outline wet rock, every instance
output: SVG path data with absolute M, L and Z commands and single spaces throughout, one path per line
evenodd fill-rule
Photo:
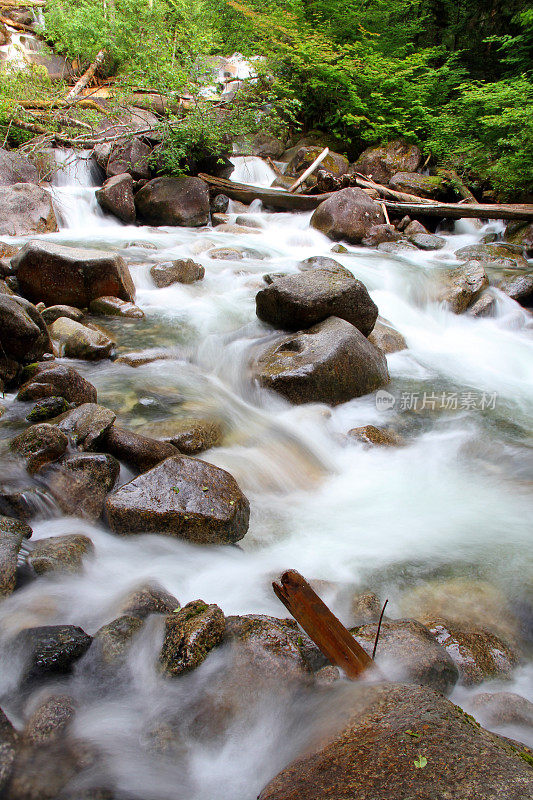
M 112 252 L 71 247 L 39 240 L 31 240 L 11 260 L 23 294 L 34 302 L 42 301 L 47 305 L 64 304 L 82 308 L 87 307 L 91 300 L 104 296 L 114 296 L 133 303 L 135 295 L 135 289 L 128 267 L 121 257 Z
M 109 496 L 106 502 L 107 519 L 112 530 L 117 533 L 128 534 L 147 532 L 157 532 L 180 537 L 200 543 L 231 543 L 242 539 L 248 529 L 249 513 L 249 503 L 230 474 L 219 468 L 200 460 L 186 457 L 172 457 L 126 484 Z
M 124 598 L 120 604 L 118 613 L 121 615 L 138 617 L 143 620 L 151 614 L 172 614 L 180 609 L 180 603 L 176 598 L 157 583 L 147 583 L 130 591 Z
M 144 311 L 134 304 L 112 296 L 101 297 L 91 301 L 89 305 L 89 311 L 95 315 L 108 316 L 114 316 L 139 319 L 144 317 Z
M 31 538 L 32 532 L 30 527 L 23 522 L 4 516 L 0 516 L 0 598 L 10 595 L 15 589 L 18 556 L 23 540 Z
M 401 679 L 405 681 L 428 686 L 444 694 L 450 693 L 458 679 L 459 675 L 457 667 L 448 653 L 435 642 L 435 638 L 425 626 L 415 620 L 402 619 L 382 621 L 375 662 L 390 679 Z M 351 628 L 351 632 L 361 646 L 371 655 L 376 637 L 377 623 Z
M 57 740 L 64 735 L 75 714 L 75 708 L 73 698 L 68 695 L 52 695 L 39 704 L 25 725 L 23 733 L 23 739 L 25 743 L 42 744 Z
M 143 621 L 140 617 L 124 615 L 103 626 L 95 633 L 89 656 L 93 665 L 101 665 L 105 668 L 123 663 L 134 638 L 143 626 Z
M 303 146 L 298 149 L 289 162 L 287 168 L 287 174 L 292 175 L 298 175 L 310 166 L 323 151 L 322 146 Z M 341 154 L 330 151 L 324 160 L 320 163 L 320 169 L 324 170 L 328 173 L 337 177 L 347 173 L 349 169 L 349 162 L 347 158 Z
M 492 693 L 486 692 L 474 696 L 471 701 L 472 708 L 477 719 L 484 725 L 494 726 L 515 725 L 533 728 L 533 703 L 521 696 L 513 692 L 500 692 Z
M 59 429 L 67 434 L 74 445 L 83 450 L 91 450 L 96 449 L 115 420 L 117 416 L 108 409 L 94 403 L 84 403 L 61 417 L 58 422 Z
M 234 247 L 221 247 L 219 248 L 211 248 L 208 252 L 209 258 L 216 260 L 242 260 L 244 257 L 244 251 Z
M 394 190 L 411 194 L 430 199 L 444 199 L 448 188 L 448 181 L 442 176 L 425 175 L 414 172 L 398 172 L 391 177 L 388 185 Z
M 210 206 L 212 213 L 217 214 L 225 214 L 227 211 L 230 202 L 229 197 L 223 194 L 217 194 L 211 201 Z
M 467 246 L 455 251 L 455 255 L 459 261 L 476 261 L 503 269 L 528 269 L 528 265 L 527 261 L 524 257 L 522 247 L 516 245 L 499 242 L 491 244 L 480 244 Z
M 197 227 L 206 225 L 209 219 L 209 193 L 207 185 L 197 177 L 173 177 L 157 178 L 148 182 L 135 196 L 135 203 L 138 216 L 143 222 L 154 225 L 163 225 Z
M 372 227 L 385 222 L 384 215 L 380 204 L 369 198 L 362 189 L 354 188 L 347 188 L 334 193 L 326 200 L 318 206 L 311 219 L 311 226 L 323 233 L 331 239 L 338 240 L 345 240 L 354 244 L 359 243 L 369 232 Z
M 160 428 L 161 437 L 175 446 L 183 455 L 196 455 L 213 447 L 219 446 L 222 442 L 223 434 L 220 423 L 215 420 L 192 418 L 187 418 L 180 420 L 172 420 L 168 425 L 168 432 L 165 434 L 165 425 Z
M 50 335 L 58 347 L 60 354 L 66 357 L 87 360 L 96 360 L 109 357 L 115 347 L 115 343 L 101 331 L 93 329 L 65 317 L 61 317 L 49 327 Z
M 113 489 L 119 476 L 120 466 L 117 460 L 109 454 L 97 453 L 84 453 L 73 455 L 63 459 L 40 473 L 40 478 L 63 512 L 70 516 L 77 516 L 95 520 L 101 516 L 107 494 Z
M 430 233 L 424 225 L 417 220 L 410 220 L 407 225 L 403 228 L 404 233 L 409 236 L 416 234 L 428 234 Z
M 286 277 L 287 273 L 281 272 L 277 273 L 267 273 L 263 275 L 263 280 L 265 284 L 270 285 L 276 280 L 282 277 Z
M 27 562 L 38 575 L 54 572 L 78 573 L 82 571 L 84 558 L 94 554 L 94 547 L 92 541 L 87 536 L 72 534 L 45 538 L 34 541 Z
M 11 450 L 26 460 L 26 466 L 29 472 L 35 472 L 48 462 L 57 460 L 64 454 L 68 446 L 68 437 L 57 426 L 47 423 L 40 423 L 29 427 L 11 441 L 10 446 Z
M 9 646 L 23 655 L 25 664 L 23 671 L 24 681 L 31 681 L 52 675 L 69 673 L 73 665 L 87 650 L 91 644 L 92 638 L 79 627 L 71 625 L 55 625 L 29 628 L 23 630 L 10 640 Z
M 127 224 L 133 224 L 136 220 L 136 214 L 133 187 L 133 179 L 129 173 L 121 173 L 108 178 L 104 183 L 100 189 L 96 190 L 95 195 L 98 203 L 103 210 L 112 214 Z
M 354 428 L 348 431 L 348 436 L 368 446 L 382 446 L 397 447 L 405 444 L 404 440 L 400 436 L 390 429 L 380 428 L 372 425 L 362 426 L 363 427 Z
M 4 790 L 9 779 L 14 762 L 19 741 L 19 737 L 15 729 L 1 708 L 0 708 L 0 792 L 4 797 Z
M 370 247 L 375 247 L 384 242 L 391 242 L 398 241 L 403 238 L 401 233 L 392 225 L 383 223 L 385 224 L 374 225 L 370 228 L 366 236 L 362 239 L 361 243 L 365 246 Z
M 446 244 L 446 240 L 442 237 L 427 233 L 414 233 L 409 236 L 410 241 L 419 249 L 429 251 L 442 249 Z
M 448 271 L 443 277 L 445 285 L 438 295 L 438 300 L 447 304 L 453 313 L 460 314 L 467 310 L 480 296 L 489 283 L 488 277 L 481 263 L 476 261 L 472 261 Z
M 64 398 L 53 396 L 42 400 L 35 404 L 33 408 L 26 417 L 27 422 L 35 423 L 45 421 L 54 418 L 59 415 L 66 412 L 72 408 L 72 404 L 68 403 Z
M 524 248 L 527 257 L 533 257 L 533 223 L 522 222 L 518 221 L 508 222 L 504 235 L 506 241 Z
M 335 317 L 331 317 L 306 331 L 280 337 L 265 347 L 256 357 L 252 366 L 252 374 L 264 388 L 270 389 L 281 394 L 293 403 L 320 402 L 335 404 L 369 393 L 388 383 L 389 379 L 385 356 L 376 348 L 350 323 Z
M 105 450 L 113 455 L 118 459 L 125 462 L 128 466 L 140 472 L 144 472 L 154 467 L 159 463 L 169 457 L 179 455 L 179 451 L 169 442 L 165 442 L 130 431 L 113 425 L 109 430 L 102 445 Z
M 370 591 L 358 593 L 352 598 L 351 608 L 354 619 L 354 624 L 359 626 L 369 624 L 374 622 L 378 622 L 381 613 L 382 605 L 377 595 Z
M 32 743 L 24 744 L 18 751 L 11 779 L 7 788 L 6 800 L 56 800 L 60 797 L 69 800 L 109 800 L 110 795 L 81 793 L 75 790 L 73 794 L 69 793 L 67 787 L 79 777 L 83 770 L 95 767 L 94 750 L 87 745 L 60 738 L 58 740 L 36 745 Z
M 50 193 L 41 187 L 31 183 L 20 183 L 10 186 L 0 186 L 0 235 L 23 236 L 58 231 L 58 226 L 53 207 Z
M 328 257 L 318 256 L 313 256 L 302 261 L 297 264 L 298 269 L 303 272 L 318 269 L 324 272 L 328 272 L 341 277 L 352 278 L 355 276 L 350 271 L 334 259 Z
M 481 683 L 485 680 L 497 678 L 502 679 L 508 679 L 519 662 L 519 655 L 516 649 L 492 633 L 482 628 L 440 618 L 432 621 L 427 621 L 427 626 L 437 641 L 449 654 L 457 666 L 461 683 L 468 686 Z
M 225 631 L 225 620 L 224 615 L 220 608 L 214 604 L 208 605 L 201 600 L 196 600 L 186 605 L 179 611 L 165 617 L 165 636 L 159 659 L 161 669 L 163 673 L 170 677 L 176 677 L 197 667 L 205 660 L 211 650 L 222 643 Z
M 385 242 L 378 245 L 377 249 L 381 252 L 392 255 L 399 254 L 406 251 L 417 251 L 418 249 L 415 245 L 406 239 L 402 239 L 396 242 Z
M 235 222 L 236 225 L 255 229 L 263 229 L 264 225 L 260 219 L 250 214 L 241 214 L 236 217 Z
M 256 235 L 260 232 L 256 228 L 240 224 L 224 222 L 224 223 L 218 225 L 218 232 L 228 233 L 240 235 Z
M 150 179 L 151 175 L 149 160 L 151 153 L 151 148 L 138 138 L 133 138 L 124 145 L 113 147 L 107 162 L 107 172 L 108 178 L 123 176 L 125 172 L 130 175 L 135 180 Z
M 481 797 L 485 800 L 522 800 L 533 795 L 533 779 L 531 768 L 509 744 L 481 728 L 458 707 L 430 688 L 391 684 L 374 686 L 341 686 L 334 697 L 329 697 L 330 719 L 336 719 L 336 729 L 323 730 L 305 754 L 278 774 L 261 793 L 259 800 L 331 800 L 392 798 L 399 800 L 452 798 L 459 800 Z
M 61 317 L 65 317 L 78 322 L 82 321 L 84 314 L 81 310 L 72 306 L 62 305 L 54 305 L 44 309 L 41 313 L 42 316 L 47 325 L 51 325 L 58 319 Z
M 35 307 L 25 299 L 0 293 L 0 377 L 7 386 L 19 373 L 21 365 L 42 359 L 44 355 L 52 352 L 52 346 L 45 322 Z
M 9 186 L 22 183 L 30 183 L 37 184 L 39 180 L 39 176 L 38 171 L 34 164 L 23 154 L 19 151 L 9 151 L 0 147 L 0 186 Z
M 407 348 L 407 344 L 404 338 L 387 320 L 379 317 L 371 333 L 368 337 L 370 342 L 381 350 L 386 354 L 390 354 L 401 351 Z
M 298 330 L 310 327 L 332 316 L 347 320 L 366 336 L 371 333 L 378 315 L 378 309 L 362 282 L 354 278 L 346 278 L 317 268 L 309 271 L 279 279 L 256 295 L 256 311 L 259 318 L 275 327 L 287 330 Z
M 508 271 L 504 271 L 501 276 L 494 281 L 498 289 L 523 306 L 527 308 L 533 306 L 533 274 L 518 274 Z
M 295 621 L 290 619 L 280 619 L 265 615 L 229 616 L 226 621 L 226 638 L 238 644 L 243 656 L 250 664 L 252 671 L 259 676 L 267 675 L 274 676 L 279 680 L 301 680 L 309 674 L 310 668 L 303 654 L 302 634 Z M 303 637 L 308 638 L 304 633 Z
M 493 293 L 489 290 L 484 290 L 476 301 L 472 304 L 468 310 L 468 312 L 471 316 L 478 317 L 489 317 L 494 315 L 496 310 L 496 299 Z M 532 290 L 533 288 L 533 280 L 532 282 Z
M 18 485 L 0 484 L 0 513 L 12 518 L 25 521 L 30 519 L 35 516 L 43 517 L 43 511 L 55 507 L 53 499 L 45 492 L 40 488 L 33 485 Z
M 96 403 L 97 395 L 96 388 L 73 368 L 65 365 L 51 363 L 53 364 L 33 364 L 24 371 L 23 376 L 26 382 L 20 388 L 16 399 L 22 401 L 29 401 L 59 396 L 63 398 L 68 402 L 77 405 L 88 403 Z
M 399 140 L 395 140 L 386 144 L 367 148 L 359 157 L 353 166 L 355 172 L 360 172 L 371 177 L 378 183 L 388 183 L 392 176 L 400 172 L 406 172 L 413 173 L 419 168 L 422 162 L 422 154 L 418 147 Z
M 168 359 L 175 357 L 168 350 L 157 348 L 148 348 L 141 351 L 135 351 L 123 354 L 115 359 L 115 363 L 122 363 L 132 367 L 132 368 L 136 368 L 158 360 Z
M 171 285 L 175 283 L 190 284 L 203 279 L 205 274 L 204 267 L 198 264 L 191 259 L 181 259 L 152 266 L 150 270 L 151 277 L 158 288 L 163 288 Z

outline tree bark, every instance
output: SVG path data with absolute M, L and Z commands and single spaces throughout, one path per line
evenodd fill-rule
M 105 58 L 105 50 L 100 50 L 94 61 L 75 84 L 66 96 L 66 100 L 69 101 L 73 100 L 87 85 L 94 75 L 99 66 L 102 64 Z

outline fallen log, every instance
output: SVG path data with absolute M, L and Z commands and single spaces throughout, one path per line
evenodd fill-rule
M 325 147 L 316 159 L 312 163 L 294 183 L 289 187 L 288 191 L 291 193 L 295 192 L 298 187 L 302 185 L 305 181 L 315 170 L 322 162 L 326 158 L 330 151 L 328 147 Z
M 73 100 L 87 85 L 94 76 L 98 68 L 104 61 L 106 55 L 105 50 L 101 49 L 97 54 L 94 61 L 87 69 L 71 89 L 66 96 L 66 101 L 68 102 Z
M 34 33 L 33 27 L 16 21 L 6 17 L 0 15 L 0 20 L 3 24 L 16 30 L 24 31 L 25 32 Z
M 212 189 L 224 194 L 233 199 L 248 204 L 257 199 L 261 200 L 264 206 L 278 210 L 306 211 L 313 210 L 325 200 L 330 197 L 331 193 L 319 195 L 312 195 L 292 194 L 285 190 L 251 186 L 204 174 L 198 176 L 207 183 Z
M 384 203 L 388 210 L 401 215 L 423 215 L 454 219 L 468 218 L 491 219 L 527 220 L 533 220 L 533 204 L 485 204 L 463 203 L 411 203 L 397 202 L 384 199 Z
M 272 585 L 276 595 L 332 664 L 341 668 L 350 679 L 357 679 L 369 668 L 376 668 L 373 660 L 320 598 L 301 574 L 294 570 L 288 570 L 282 574 L 278 582 L 274 581 Z
M 378 183 L 359 173 L 355 173 L 355 184 L 361 188 L 371 188 L 376 190 L 385 198 L 402 202 L 419 202 L 425 204 L 430 204 L 435 202 L 419 196 L 395 190 Z

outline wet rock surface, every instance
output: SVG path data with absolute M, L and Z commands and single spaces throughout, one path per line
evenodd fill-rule
M 136 214 L 133 187 L 133 179 L 131 175 L 126 173 L 114 175 L 106 180 L 100 189 L 97 190 L 95 194 L 97 200 L 102 209 L 109 212 L 125 223 L 132 224 L 136 221 Z
M 319 402 L 335 404 L 369 393 L 387 384 L 389 379 L 385 356 L 361 334 L 359 330 L 349 323 L 336 317 L 331 317 L 306 331 L 281 337 L 265 347 L 256 357 L 252 366 L 252 373 L 262 386 L 279 393 L 294 403 Z
M 270 286 L 256 294 L 256 313 L 261 320 L 283 330 L 298 330 L 310 327 L 332 316 L 347 320 L 366 336 L 371 333 L 378 315 L 378 309 L 362 282 L 353 278 L 346 278 L 317 268 L 302 273 L 278 279 Z
M 368 425 L 351 429 L 347 432 L 349 437 L 358 441 L 367 446 L 392 447 L 402 446 L 405 442 L 400 436 L 390 429 L 380 428 L 372 425 Z
M 484 692 L 476 695 L 471 702 L 476 717 L 484 726 L 500 726 L 515 725 L 527 728 L 533 727 L 533 703 L 516 693 L 507 691 L 499 692 Z
M 77 405 L 88 403 L 96 403 L 97 395 L 96 388 L 73 368 L 63 364 L 41 364 L 33 365 L 27 369 L 23 375 L 25 381 L 18 391 L 17 400 L 28 401 L 59 396 L 63 398 L 68 402 Z
M 33 542 L 27 562 L 38 575 L 54 572 L 72 573 L 76 574 L 82 571 L 84 558 L 94 554 L 94 547 L 91 539 L 83 535 L 70 534 L 70 535 L 59 536 L 40 539 Z
M 488 277 L 481 262 L 473 261 L 451 270 L 444 277 L 445 286 L 439 295 L 439 300 L 447 304 L 454 313 L 460 314 L 467 310 L 480 296 L 489 283 Z
M 26 460 L 27 471 L 34 472 L 47 463 L 56 460 L 62 456 L 68 447 L 68 437 L 57 426 L 46 423 L 31 426 L 12 440 L 10 446 L 12 451 Z
M 180 609 L 180 603 L 173 595 L 157 583 L 148 583 L 135 588 L 126 595 L 121 602 L 117 611 L 121 615 L 138 617 L 144 619 L 151 614 L 162 614 L 169 615 Z
M 132 303 L 110 296 L 105 297 L 100 297 L 92 301 L 89 305 L 89 311 L 93 314 L 101 316 L 114 316 L 139 319 L 144 317 L 144 312 L 139 307 Z
M 44 302 L 47 306 L 61 304 L 83 308 L 88 306 L 90 301 L 99 297 L 111 295 L 130 302 L 134 301 L 135 289 L 128 267 L 121 257 L 111 252 L 78 248 L 42 241 L 34 240 L 27 243 L 11 261 L 22 292 L 29 299 L 35 302 Z
M 120 469 L 119 463 L 112 455 L 100 453 L 82 453 L 72 455 L 51 466 L 40 473 L 40 477 L 49 492 L 54 498 L 65 515 L 96 519 L 101 516 L 105 500 L 108 494 L 114 487 L 117 481 Z
M 193 418 L 186 418 L 181 420 L 175 420 L 168 424 L 159 427 L 159 435 L 178 449 L 183 455 L 196 455 L 221 444 L 223 436 L 222 425 L 216 420 Z
M 109 496 L 106 502 L 106 514 L 111 529 L 117 533 L 126 534 L 149 532 L 157 532 L 180 537 L 199 543 L 231 543 L 242 539 L 248 529 L 249 503 L 230 474 L 206 462 L 184 456 L 168 458 L 157 466 L 126 484 Z
M 389 323 L 385 320 L 378 317 L 377 321 L 368 337 L 369 341 L 385 353 L 388 354 L 401 351 L 407 348 L 407 344 L 403 336 Z
M 139 472 L 144 472 L 152 468 L 169 457 L 178 455 L 180 451 L 169 442 L 165 442 L 113 425 L 107 432 L 103 446 L 107 451 Z
M 20 183 L 10 186 L 0 186 L 0 235 L 20 236 L 57 231 L 58 227 L 53 207 L 50 193 L 44 189 L 32 183 Z
M 22 365 L 41 360 L 45 354 L 52 352 L 52 346 L 45 322 L 33 304 L 22 298 L 0 293 L 0 378 L 7 384 L 19 374 Z
M 176 677 L 197 667 L 203 662 L 211 650 L 222 643 L 225 631 L 225 620 L 224 615 L 220 608 L 214 604 L 209 605 L 200 600 L 189 603 L 177 612 L 165 618 L 165 636 L 159 659 L 161 669 L 164 674 L 170 677 Z
M 452 797 L 456 800 L 479 797 L 489 800 L 522 800 L 533 796 L 533 771 L 511 746 L 481 728 L 458 707 L 428 687 L 410 687 L 394 685 L 347 689 L 341 696 L 347 718 L 351 703 L 353 717 L 338 725 L 338 733 L 328 733 L 315 746 L 315 751 L 294 762 L 273 779 L 260 794 L 260 800 L 321 800 L 325 797 L 337 800 L 356 797 L 360 800 L 374 800 L 378 797 L 410 800 L 415 797 L 430 800 Z M 421 763 L 420 756 L 424 758 L 424 768 L 416 767 L 414 762 Z
M 8 645 L 12 651 L 19 653 L 24 660 L 25 666 L 23 672 L 24 680 L 29 682 L 52 675 L 64 674 L 69 673 L 74 663 L 89 649 L 92 638 L 79 627 L 71 625 L 51 625 L 24 629 L 13 638 Z
M 3 792 L 6 785 L 9 779 L 16 754 L 19 737 L 14 727 L 1 708 L 0 711 L 0 792 Z
M 59 418 L 57 423 L 60 430 L 66 434 L 74 445 L 83 450 L 95 450 L 116 419 L 116 414 L 108 409 L 95 403 L 84 403 Z
M 166 263 L 154 265 L 150 270 L 151 277 L 158 288 L 163 288 L 171 285 L 175 283 L 190 284 L 203 279 L 205 272 L 204 267 L 198 264 L 191 259 L 182 259 Z
M 198 178 L 190 177 L 178 177 L 176 178 L 156 178 L 148 182 L 135 196 L 135 203 L 138 217 L 144 222 L 149 224 L 198 227 L 207 224 L 209 217 L 209 192 L 206 184 Z
M 8 596 L 14 591 L 16 583 L 18 557 L 21 546 L 24 540 L 30 538 L 32 534 L 31 528 L 25 523 L 10 517 L 0 516 L 0 598 Z
M 365 194 L 362 189 L 348 188 L 335 193 L 318 207 L 311 218 L 311 226 L 315 228 L 334 240 L 344 240 L 354 244 L 359 243 L 369 232 L 373 226 L 384 223 L 385 219 L 381 206 Z

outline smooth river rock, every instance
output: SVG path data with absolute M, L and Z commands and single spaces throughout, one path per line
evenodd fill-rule
M 194 177 L 181 176 L 179 177 L 164 177 L 156 178 L 150 181 L 138 191 L 135 197 L 135 203 L 138 218 L 147 224 L 159 225 L 197 227 L 206 225 L 209 219 L 209 193 L 207 185 L 201 179 Z
M 95 195 L 98 203 L 102 209 L 112 214 L 122 221 L 128 224 L 133 224 L 136 219 L 136 214 L 133 187 L 133 179 L 131 175 L 127 173 L 121 173 L 109 178 L 104 182 L 101 188 L 96 190 Z
M 22 293 L 34 302 L 43 302 L 47 305 L 63 304 L 83 308 L 88 306 L 91 300 L 104 296 L 114 296 L 132 303 L 135 297 L 135 289 L 128 267 L 121 257 L 110 251 L 77 248 L 39 240 L 31 240 L 11 260 Z
M 360 243 L 373 226 L 385 223 L 385 218 L 380 204 L 369 198 L 367 194 L 361 189 L 355 188 L 347 188 L 336 192 L 318 206 L 311 219 L 311 226 L 334 240 L 344 240 L 354 244 Z
M 371 333 L 378 315 L 378 309 L 362 282 L 352 277 L 345 277 L 318 268 L 280 278 L 256 295 L 256 313 L 261 320 L 283 330 L 299 330 L 310 327 L 332 316 L 338 317 L 349 322 L 367 336 Z
M 28 471 L 35 472 L 45 464 L 61 457 L 65 452 L 68 446 L 68 436 L 55 425 L 47 423 L 40 423 L 31 426 L 22 432 L 11 441 L 10 449 L 25 460 Z
M 117 460 L 112 455 L 105 453 L 76 453 L 61 460 L 40 473 L 39 476 L 45 484 L 48 491 L 54 498 L 64 514 L 95 520 L 101 516 L 107 494 L 115 487 L 120 471 L 120 466 Z
M 21 365 L 40 360 L 47 353 L 51 353 L 52 346 L 46 325 L 41 315 L 34 305 L 23 298 L 0 293 L 0 379 L 7 385 L 19 374 Z
M 25 370 L 23 376 L 26 380 L 21 387 L 16 398 L 21 401 L 29 401 L 53 397 L 62 397 L 68 402 L 77 405 L 88 403 L 96 403 L 97 395 L 96 388 L 73 368 L 63 364 L 49 363 L 29 365 Z
M 94 547 L 92 541 L 86 536 L 79 534 L 69 534 L 61 536 L 57 536 L 40 539 L 32 543 L 31 551 L 26 561 L 38 575 L 57 572 L 63 572 L 76 574 L 82 571 L 84 557 L 94 554 Z
M 0 598 L 8 596 L 14 591 L 16 583 L 17 564 L 18 556 L 23 540 L 28 539 L 32 536 L 32 530 L 26 523 L 4 516 L 0 516 Z
M 159 463 L 169 457 L 179 455 L 180 451 L 169 442 L 161 441 L 114 425 L 107 431 L 103 448 L 120 460 L 125 462 L 129 467 L 140 472 L 144 472 L 154 467 Z
M 57 220 L 54 212 L 50 193 L 41 187 L 31 183 L 19 183 L 11 186 L 0 186 L 0 235 L 21 236 L 51 232 L 58 230 Z
M 233 477 L 226 471 L 200 460 L 183 456 L 168 458 L 154 468 L 125 484 L 107 498 L 106 505 L 107 519 L 112 530 L 117 533 L 128 534 L 156 532 L 176 536 L 200 543 L 227 544 L 235 542 L 243 538 L 247 531 L 249 518 L 249 504 Z
M 390 382 L 385 355 L 367 340 L 360 331 L 348 322 L 335 317 L 331 317 L 306 331 L 280 337 L 263 348 L 255 358 L 252 365 L 252 375 L 265 388 L 275 391 L 294 403 L 321 402 L 335 405 L 374 391 Z
M 395 140 L 384 144 L 367 148 L 359 157 L 354 166 L 354 170 L 369 176 L 378 183 L 386 184 L 397 172 L 415 172 L 420 166 L 422 162 L 422 154 L 418 146 L 399 140 Z
M 49 327 L 50 335 L 57 346 L 60 355 L 69 358 L 88 360 L 97 360 L 109 357 L 116 344 L 106 335 L 102 331 L 94 329 L 66 317 L 60 317 Z

